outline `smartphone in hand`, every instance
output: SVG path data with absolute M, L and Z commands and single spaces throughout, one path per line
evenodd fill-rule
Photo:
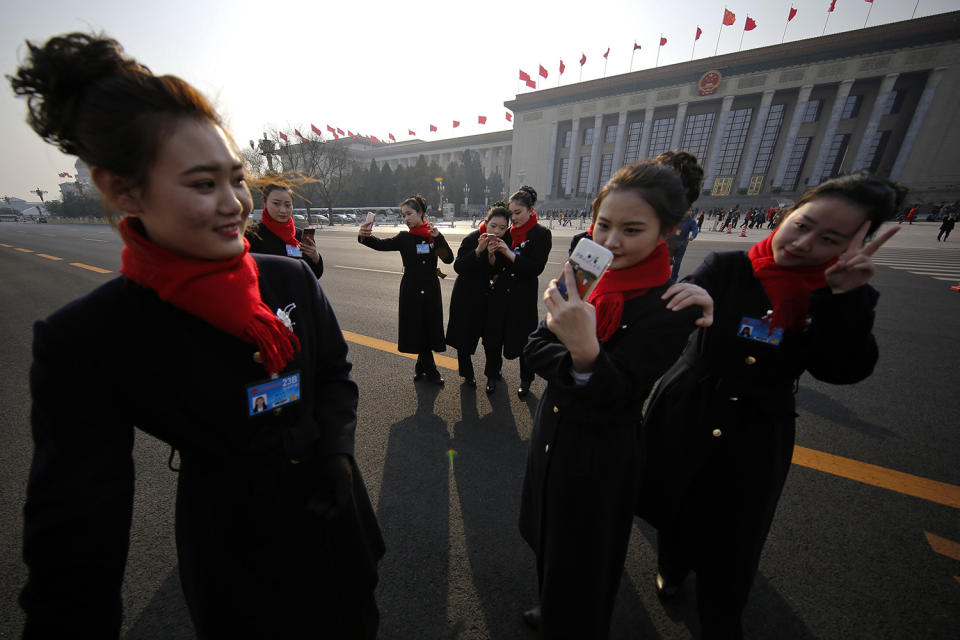
M 310 241 L 315 243 L 315 228 L 305 228 L 302 232 L 302 239 L 305 240 L 309 238 Z
M 376 214 L 373 212 L 368 212 L 366 218 L 366 220 L 364 224 L 366 226 L 372 226 L 375 222 L 376 218 Z
M 581 238 L 567 261 L 573 266 L 579 297 L 585 300 L 613 260 L 613 253 L 608 249 L 588 238 Z M 557 280 L 557 286 L 564 298 L 568 298 L 564 274 L 562 270 L 560 276 Z

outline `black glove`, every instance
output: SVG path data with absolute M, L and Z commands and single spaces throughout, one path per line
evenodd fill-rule
M 352 465 L 350 457 L 344 454 L 333 454 L 322 459 L 318 464 L 318 481 L 320 485 L 319 490 L 307 501 L 307 509 L 319 517 L 329 521 L 340 515 L 353 499 L 353 482 Z

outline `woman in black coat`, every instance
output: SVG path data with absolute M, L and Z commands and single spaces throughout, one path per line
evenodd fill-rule
M 569 263 L 564 271 L 569 299 L 564 298 L 553 280 L 543 297 L 548 313 L 523 350 L 530 367 L 547 380 L 547 388 L 537 407 L 524 480 L 520 520 L 521 533 L 536 555 L 540 606 L 523 614 L 528 624 L 539 627 L 542 638 L 606 639 L 627 547 L 637 497 L 639 465 L 639 425 L 643 403 L 656 381 L 676 358 L 697 322 L 700 310 L 670 311 L 663 297 L 671 273 L 665 241 L 688 207 L 679 173 L 671 168 L 648 162 L 624 166 L 604 187 L 593 204 L 594 240 L 612 250 L 615 258 L 587 300 L 580 300 Z
M 886 181 L 859 174 L 826 181 L 803 196 L 777 231 L 748 252 L 712 253 L 698 269 L 670 291 L 676 296 L 671 304 L 682 306 L 687 295 L 705 289 L 714 300 L 717 313 L 712 326 L 693 335 L 682 357 L 663 378 L 645 415 L 643 447 L 646 458 L 638 513 L 659 529 L 657 590 L 663 597 L 675 594 L 689 570 L 696 571 L 697 601 L 704 638 L 741 638 L 741 616 L 792 458 L 795 433 L 795 388 L 804 370 L 826 383 L 851 384 L 870 376 L 879 354 L 871 330 L 878 293 L 867 284 L 875 272 L 870 257 L 897 228 L 861 249 L 864 238 L 894 213 L 904 193 Z
M 536 212 L 533 208 L 538 196 L 532 187 L 523 186 L 508 200 L 508 208 L 511 214 L 510 245 L 503 239 L 491 241 L 490 247 L 509 261 L 508 270 L 503 276 L 503 292 L 506 298 L 506 305 L 496 317 L 491 318 L 491 350 L 501 350 L 506 359 L 520 358 L 520 371 L 521 377 L 518 394 L 521 398 L 527 395 L 536 373 L 529 367 L 522 353 L 530 334 L 537 326 L 539 316 L 537 300 L 539 291 L 538 276 L 544 271 L 552 245 L 552 234 L 548 229 L 538 224 Z
M 198 637 L 300 637 L 375 638 L 379 619 L 373 595 L 384 545 L 353 454 L 358 392 L 339 325 L 313 274 L 302 262 L 249 253 L 242 229 L 253 206 L 239 153 L 209 103 L 186 82 L 173 76 L 155 77 L 107 37 L 72 34 L 29 48 L 31 56 L 12 81 L 16 93 L 30 97 L 30 121 L 36 132 L 87 163 L 112 219 L 124 240 L 122 275 L 35 324 L 31 422 L 35 447 L 24 512 L 24 556 L 30 575 L 19 600 L 27 616 L 23 638 L 118 637 L 122 619 L 122 583 L 128 550 L 134 498 L 134 428 L 138 428 L 181 451 L 176 511 L 176 538 L 181 585 Z
M 477 385 L 471 358 L 488 324 L 488 315 L 495 317 L 499 315 L 492 307 L 503 305 L 502 286 L 497 286 L 508 261 L 502 254 L 489 249 L 491 238 L 504 238 L 505 242 L 509 242 L 508 228 L 510 216 L 505 203 L 499 202 L 494 204 L 477 230 L 465 236 L 461 242 L 453 268 L 458 274 L 451 297 L 449 320 L 446 335 L 446 344 L 457 349 L 459 374 L 470 387 Z M 496 380 L 500 377 L 502 358 L 499 348 L 491 348 L 489 341 L 485 341 L 487 392 L 492 394 Z
M 323 275 L 323 261 L 312 235 L 304 236 L 302 230 L 296 229 L 292 215 L 293 211 L 293 197 L 289 187 L 275 183 L 265 185 L 262 190 L 263 209 L 260 222 L 248 226 L 247 235 L 252 253 L 261 253 L 299 258 L 305 261 L 318 280 Z
M 433 353 L 445 351 L 442 304 L 437 265 L 438 258 L 448 264 L 453 262 L 453 254 L 444 237 L 434 225 L 426 221 L 426 200 L 419 194 L 401 202 L 401 215 L 409 230 L 401 232 L 389 239 L 380 239 L 371 235 L 373 223 L 366 223 L 360 227 L 358 242 L 378 251 L 400 251 L 404 268 L 399 291 L 399 327 L 398 348 L 400 352 L 418 354 L 414 378 L 415 382 L 424 378 L 440 386 L 445 383 L 436 366 Z

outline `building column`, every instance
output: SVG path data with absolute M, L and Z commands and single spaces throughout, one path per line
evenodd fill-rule
M 602 125 L 603 118 L 602 114 L 595 116 L 594 122 L 594 131 L 592 148 L 591 153 L 591 161 L 587 187 L 587 191 L 590 195 L 596 192 L 596 188 L 595 184 L 598 176 L 597 167 L 599 157 L 601 142 L 601 133 L 600 129 Z
M 839 84 L 833 105 L 809 179 L 808 185 L 813 186 L 820 183 L 824 172 L 826 159 L 832 145 L 833 138 L 835 134 L 848 96 L 854 80 L 850 79 L 843 81 Z
M 684 121 L 688 105 L 688 102 L 683 102 L 677 105 L 677 113 L 675 119 L 675 126 L 669 149 L 674 151 L 679 150 L 682 139 Z
M 621 111 L 618 115 L 618 119 L 617 123 L 618 129 L 615 144 L 614 156 L 611 170 L 612 174 L 623 165 L 627 118 L 627 111 Z
M 580 118 L 574 118 L 572 124 L 571 144 L 569 153 L 566 195 L 571 196 L 575 191 L 574 177 L 576 174 L 576 166 L 577 150 L 579 146 L 579 130 Z
M 813 85 L 804 85 L 800 87 L 799 93 L 788 131 L 785 144 L 778 160 L 778 166 L 771 186 L 775 188 L 782 187 L 788 161 L 797 137 L 801 122 Z
M 871 159 L 866 158 L 870 145 L 878 129 L 880 119 L 884 116 L 883 112 L 899 74 L 900 73 L 892 73 L 885 76 L 882 81 L 875 100 L 852 165 L 852 170 L 856 171 L 867 167 Z
M 928 111 L 938 86 L 946 70 L 946 67 L 938 67 L 931 72 L 913 115 L 890 174 L 890 180 L 895 181 L 900 179 L 905 165 L 909 157 L 914 143 Z
M 728 95 L 723 98 L 721 106 L 721 111 L 714 131 L 713 138 L 708 155 L 708 166 L 706 172 L 706 177 L 701 191 L 705 193 L 712 188 L 720 162 L 720 147 L 726 132 L 731 112 L 734 96 Z
M 638 160 L 642 160 L 647 158 L 649 143 L 651 136 L 651 132 L 654 110 L 651 106 L 645 109 L 643 128 L 641 136 L 640 147 L 638 151 Z
M 741 179 L 739 185 L 740 189 L 747 189 L 754 169 L 757 156 L 769 113 L 771 103 L 775 92 L 773 90 L 763 91 L 760 105 L 754 120 L 753 129 L 749 139 L 745 157 L 745 161 L 741 168 Z
M 552 129 L 550 149 L 548 165 L 547 184 L 546 198 L 550 198 L 554 192 L 554 186 L 558 181 L 555 175 L 555 167 L 557 140 L 559 126 L 559 122 L 554 122 Z

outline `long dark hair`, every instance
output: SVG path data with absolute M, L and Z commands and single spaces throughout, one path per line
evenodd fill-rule
M 827 197 L 841 199 L 861 209 L 866 215 L 870 223 L 867 237 L 871 237 L 883 222 L 892 219 L 901 206 L 909 190 L 889 180 L 875 176 L 865 170 L 851 174 L 837 177 L 821 183 L 805 192 L 801 198 L 784 213 L 783 220 L 805 204 L 817 199 Z

